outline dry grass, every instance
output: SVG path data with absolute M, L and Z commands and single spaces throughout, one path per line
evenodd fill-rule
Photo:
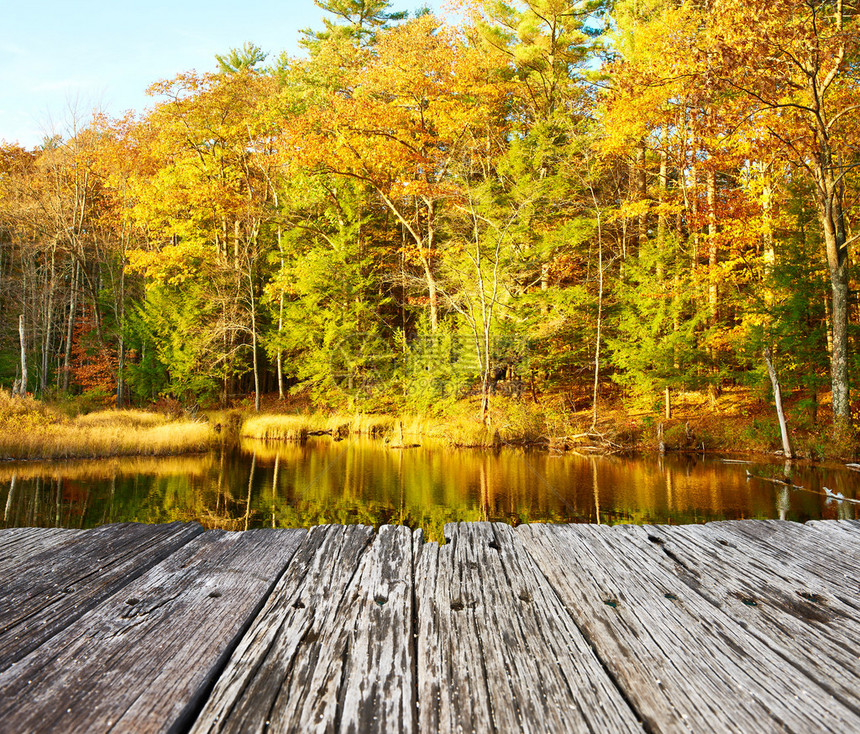
M 466 413 L 451 416 L 437 417 L 418 415 L 405 415 L 402 420 L 404 438 L 411 440 L 420 441 L 423 437 L 437 440 L 452 446 L 463 447 L 489 447 L 494 445 L 498 440 L 495 435 L 495 429 L 489 428 L 474 416 Z
M 241 426 L 240 435 L 244 438 L 251 438 L 265 440 L 276 440 L 299 441 L 305 440 L 312 433 L 328 431 L 327 417 L 319 414 L 273 414 L 269 415 L 262 414 L 249 416 Z
M 509 419 L 503 423 L 493 423 L 488 427 L 478 420 L 476 406 L 468 405 L 456 414 L 439 417 L 433 416 L 409 414 L 398 416 L 387 414 L 357 414 L 352 416 L 340 413 L 329 415 L 316 413 L 252 415 L 245 420 L 240 433 L 243 438 L 269 440 L 302 441 L 315 434 L 327 434 L 341 438 L 354 434 L 383 438 L 398 446 L 401 441 L 412 443 L 427 438 L 462 447 L 492 447 L 503 441 L 519 442 L 523 440 L 522 425 Z
M 349 425 L 351 432 L 365 435 L 376 436 L 386 435 L 392 431 L 395 427 L 398 419 L 395 415 L 371 414 L 356 414 L 351 421 Z
M 461 401 L 445 415 L 436 416 L 418 415 L 406 415 L 402 419 L 404 437 L 416 440 L 426 437 L 441 441 L 451 446 L 483 448 L 494 447 L 504 443 L 518 444 L 547 443 L 547 419 L 541 410 L 526 402 L 504 397 L 496 397 L 491 403 L 487 424 L 480 421 L 480 406 L 477 400 Z
M 300 414 L 268 414 L 252 415 L 244 421 L 240 433 L 243 438 L 251 438 L 265 440 L 304 441 L 309 435 L 320 434 L 328 434 L 343 438 L 350 434 L 360 434 L 378 436 L 384 435 L 392 430 L 397 420 L 395 416 L 372 414 L 357 414 L 353 416 L 340 413 L 330 415 L 318 413 L 304 413 Z
M 82 415 L 75 418 L 73 422 L 82 427 L 117 427 L 121 426 L 137 430 L 137 429 L 153 427 L 164 425 L 169 421 L 164 414 L 135 410 L 108 410 Z
M 129 455 L 169 455 L 207 450 L 218 444 L 218 437 L 209 424 L 182 420 L 174 420 L 162 415 L 140 411 L 102 411 L 70 419 L 29 398 L 13 398 L 7 393 L 0 390 L 0 457 L 7 459 L 39 459 L 90 458 Z

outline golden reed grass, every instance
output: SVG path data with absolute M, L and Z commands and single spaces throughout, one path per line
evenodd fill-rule
M 183 420 L 173 420 L 163 415 L 134 410 L 106 411 L 70 418 L 54 412 L 48 407 L 30 398 L 12 398 L 6 391 L 0 391 L 0 459 L 45 459 L 90 458 L 131 455 L 169 455 L 209 450 L 218 444 L 219 437 L 208 423 Z
M 351 416 L 340 414 L 328 415 L 311 413 L 307 414 L 273 414 L 253 415 L 246 418 L 240 432 L 242 438 L 266 440 L 303 441 L 313 434 L 328 434 L 342 438 L 350 434 L 356 434 L 384 438 L 397 444 L 407 438 L 410 442 L 426 438 L 439 440 L 450 445 L 478 447 L 490 447 L 498 444 L 499 438 L 494 430 L 468 415 L 439 417 L 412 415 L 399 416 L 379 414 L 358 414 Z
M 242 437 L 267 440 L 304 441 L 309 435 L 328 434 L 342 438 L 350 434 L 380 436 L 390 432 L 393 428 L 397 420 L 395 416 L 372 414 L 357 414 L 353 416 L 345 414 L 335 414 L 331 415 L 313 413 L 309 414 L 273 414 L 253 415 L 246 418 L 240 432 Z

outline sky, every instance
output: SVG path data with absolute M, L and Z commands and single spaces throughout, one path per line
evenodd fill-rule
M 298 39 L 302 28 L 321 29 L 324 12 L 308 0 L 34 0 L 9 4 L 0 25 L 0 141 L 16 142 L 30 149 L 40 144 L 48 134 L 69 135 L 73 120 L 86 123 L 95 108 L 116 117 L 128 110 L 142 112 L 154 103 L 144 92 L 150 84 L 188 70 L 215 71 L 215 54 L 225 54 L 249 41 L 276 57 L 282 51 L 299 55 Z M 442 1 L 392 0 L 391 9 L 412 11 L 425 4 L 438 12 Z

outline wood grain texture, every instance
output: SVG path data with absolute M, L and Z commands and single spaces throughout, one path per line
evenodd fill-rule
M 261 732 L 535 732 L 860 731 L 860 581 L 860 522 L 741 521 L 677 527 L 521 526 L 469 522 L 445 527 L 448 544 L 424 543 L 423 533 L 401 527 L 325 526 L 304 530 L 203 531 L 197 526 L 108 526 L 92 531 L 0 530 L 0 655 L 19 650 L 0 675 L 0 731 Z
M 0 720 L 7 731 L 105 731 L 113 727 L 120 731 L 151 732 L 185 726 L 198 709 L 234 646 L 293 555 L 306 532 L 254 530 L 241 533 L 211 531 L 198 536 L 0 674 Z
M 383 526 L 375 537 L 370 527 L 315 527 L 266 605 L 235 652 L 192 731 L 246 732 L 339 731 L 371 732 L 412 731 L 415 711 L 411 628 L 412 564 L 411 533 L 404 527 Z
M 834 535 L 829 529 L 831 521 L 823 524 L 752 520 L 739 522 L 720 521 L 706 524 L 701 531 L 711 537 L 728 544 L 736 544 L 750 554 L 765 550 L 783 565 L 794 569 L 799 573 L 806 573 L 816 579 L 816 588 L 821 591 L 828 590 L 848 606 L 860 610 L 860 554 L 856 540 Z
M 698 593 L 766 645 L 773 654 L 806 675 L 856 713 L 860 715 L 860 702 L 856 694 L 860 673 L 860 614 L 831 595 L 820 593 L 815 577 L 782 563 L 766 549 L 754 544 L 750 547 L 722 544 L 699 526 L 628 526 L 615 529 L 616 533 L 630 534 L 639 546 L 647 549 L 649 544 L 659 563 L 682 583 Z
M 420 731 L 425 732 L 447 731 L 504 732 L 643 731 L 635 716 L 511 527 L 501 524 L 465 523 L 446 527 L 447 545 L 422 544 L 416 536 L 416 609 L 418 649 L 417 669 Z
M 55 528 L 10 528 L 0 530 L 0 577 L 14 571 L 19 564 L 28 558 L 70 538 L 86 532 L 82 530 Z
M 652 543 L 646 539 L 600 526 L 532 526 L 517 528 L 529 553 L 535 558 L 581 628 L 651 730 L 656 731 L 773 731 L 840 732 L 860 729 L 860 718 L 806 675 L 788 664 L 755 636 L 743 629 L 734 618 L 682 581 L 655 557 Z
M 196 524 L 147 525 L 131 523 L 103 526 L 89 531 L 60 531 L 35 529 L 17 536 L 23 551 L 18 557 L 15 543 L 8 547 L 0 558 L 0 670 L 4 670 L 76 620 L 103 600 L 144 573 L 204 531 Z

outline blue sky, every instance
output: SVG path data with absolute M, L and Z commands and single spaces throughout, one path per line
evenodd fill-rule
M 129 109 L 142 111 L 153 104 L 144 91 L 153 82 L 192 69 L 215 70 L 215 57 L 250 40 L 274 56 L 283 51 L 299 54 L 297 42 L 300 28 L 320 28 L 323 12 L 310 0 L 173 0 L 32 0 L 8 5 L 0 25 L 0 139 L 34 148 L 49 133 L 69 134 L 71 119 L 87 120 L 94 108 L 116 116 Z M 411 11 L 425 4 L 438 10 L 442 1 L 394 0 L 391 9 Z

